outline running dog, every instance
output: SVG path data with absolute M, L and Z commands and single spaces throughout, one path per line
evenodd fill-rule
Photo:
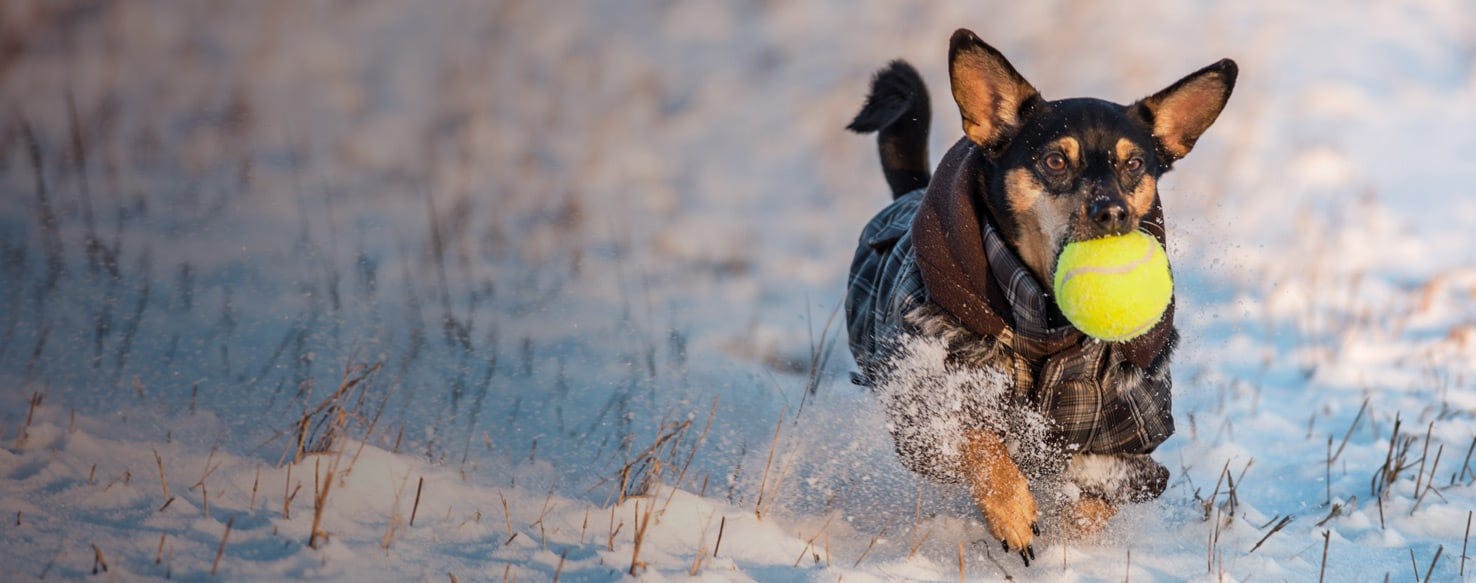
M 1142 230 L 1165 242 L 1166 226 L 1156 184 L 1218 118 L 1233 89 L 1239 69 L 1228 58 L 1198 70 L 1157 93 L 1126 106 L 1090 97 L 1047 101 L 999 52 L 963 28 L 952 36 L 948 55 L 952 94 L 962 117 L 963 136 L 930 173 L 927 151 L 930 113 L 927 90 L 916 70 L 901 60 L 876 73 L 866 104 L 847 129 L 860 133 L 877 132 L 882 168 L 895 200 L 865 226 L 850 272 L 846 308 L 850 344 L 860 370 L 856 382 L 874 387 L 884 405 L 897 451 L 904 466 L 938 482 L 966 484 L 994 537 L 1030 564 L 1040 511 L 1031 487 L 1060 501 L 1063 531 L 1082 535 L 1100 530 L 1121 504 L 1154 500 L 1166 487 L 1169 471 L 1148 455 L 1172 433 L 1169 361 L 1178 338 L 1171 305 L 1152 330 L 1127 342 L 1109 343 L 1089 338 L 1068 323 L 1050 296 L 1053 267 L 1061 249 L 1072 242 Z

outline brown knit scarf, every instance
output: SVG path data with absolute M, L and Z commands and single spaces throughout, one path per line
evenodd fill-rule
M 1040 362 L 1054 354 L 1084 341 L 1088 337 L 1069 324 L 1053 327 L 1047 324 L 1053 298 L 1007 244 L 982 207 L 985 193 L 978 192 L 985 166 L 979 146 L 964 138 L 945 155 L 932 178 L 912 224 L 912 236 L 923 281 L 929 297 L 975 333 L 998 338 L 1006 327 L 1013 330 L 1014 349 L 1031 361 Z M 1128 361 L 1144 370 L 1153 364 L 1171 338 L 1174 307 L 1172 300 L 1162 320 L 1146 333 L 1121 345 Z M 1165 244 L 1164 222 L 1160 201 L 1156 201 L 1140 227 Z

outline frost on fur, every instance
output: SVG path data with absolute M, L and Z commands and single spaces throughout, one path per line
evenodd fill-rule
M 875 387 L 888 417 L 887 427 L 894 439 L 897 452 L 903 464 L 911 470 L 938 482 L 955 483 L 963 480 L 960 456 L 964 432 L 971 429 L 990 429 L 1004 436 L 1013 458 L 1027 475 L 1039 475 L 1049 470 L 1052 449 L 1049 443 L 1049 421 L 1039 414 L 1014 404 L 1010 377 L 995 368 L 957 362 L 951 358 L 946 341 L 932 337 L 907 335 L 898 338 L 890 355 L 880 366 L 874 367 Z
M 1142 502 L 1157 498 L 1167 486 L 1169 474 L 1166 468 L 1146 454 L 1127 454 L 1107 455 L 1079 454 L 1072 457 L 1066 468 L 1066 478 L 1078 489 L 1078 493 L 1095 496 L 1113 503 Z

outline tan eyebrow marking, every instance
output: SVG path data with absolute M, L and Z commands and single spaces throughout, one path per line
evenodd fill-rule
M 1080 144 L 1074 137 L 1066 136 L 1058 139 L 1054 142 L 1055 146 L 1075 165 L 1079 165 L 1081 162 Z
M 1139 148 L 1131 141 L 1125 138 L 1119 138 L 1115 145 L 1116 161 L 1120 163 L 1129 159 L 1139 152 Z

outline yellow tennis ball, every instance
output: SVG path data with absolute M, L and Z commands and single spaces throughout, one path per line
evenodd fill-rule
M 1159 322 L 1172 298 L 1173 284 L 1165 251 L 1155 238 L 1141 231 L 1127 234 L 1071 243 L 1064 248 L 1057 262 L 1054 284 L 1056 302 L 1068 320 L 1085 334 L 1105 341 L 1118 342 L 1130 340 L 1146 332 Z

